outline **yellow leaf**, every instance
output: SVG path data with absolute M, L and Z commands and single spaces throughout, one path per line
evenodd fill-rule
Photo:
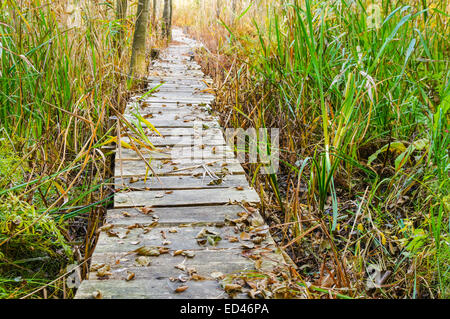
M 135 147 L 132 146 L 126 142 L 122 140 L 121 141 L 121 145 L 122 147 L 130 149 L 135 150 Z
M 360 223 L 359 225 L 358 223 L 357 229 L 361 232 L 365 231 L 364 230 L 364 227 L 362 223 Z
M 146 124 L 146 126 L 155 132 L 160 136 L 162 136 L 153 124 L 152 124 L 147 120 L 143 117 L 141 115 L 139 119 Z
M 152 150 L 155 148 L 153 144 L 149 142 L 148 141 L 149 145 L 146 144 L 139 140 L 135 138 L 130 136 L 131 139 L 143 147 L 147 149 Z
M 386 245 L 386 239 L 385 235 L 381 232 L 380 233 L 382 245 Z
M 105 145 L 110 144 L 114 142 L 117 142 L 117 137 L 113 136 L 115 137 L 110 137 L 104 142 L 98 145 L 98 147 L 101 147 Z

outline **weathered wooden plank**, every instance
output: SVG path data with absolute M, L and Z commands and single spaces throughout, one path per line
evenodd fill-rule
M 199 158 L 192 159 L 181 159 L 168 163 L 158 160 L 153 160 L 150 165 L 157 176 L 178 175 L 197 175 L 203 174 L 208 175 L 208 172 L 225 175 L 230 174 L 243 174 L 245 173 L 240 163 L 235 160 L 231 160 L 228 162 L 213 159 L 211 160 L 206 160 Z M 134 177 L 147 176 L 152 173 L 144 161 L 116 160 L 115 171 L 115 176 L 120 177 Z
M 160 147 L 154 151 L 150 151 L 146 149 L 142 149 L 140 150 L 144 158 L 147 159 L 221 159 L 225 160 L 234 158 L 234 154 L 228 145 L 208 146 L 206 144 L 204 148 L 191 146 L 177 147 Z M 139 160 L 142 158 L 133 150 L 121 148 L 121 152 L 116 151 L 116 160 Z
M 178 120 L 172 119 L 174 120 L 166 119 L 151 119 L 150 123 L 157 128 L 191 128 L 197 126 L 201 123 L 200 125 L 205 125 L 212 128 L 219 128 L 220 126 L 217 121 L 217 119 L 209 120 L 198 118 L 197 120 L 193 119 Z M 134 116 L 124 115 L 127 120 L 132 123 L 137 122 L 137 120 Z M 142 127 L 147 127 L 145 123 L 141 123 Z
M 163 254 L 157 257 L 150 258 L 151 264 L 148 266 L 161 266 L 169 262 L 175 262 L 175 265 L 182 264 L 184 260 L 189 261 L 209 260 L 215 263 L 223 262 L 224 259 L 237 263 L 245 263 L 249 261 L 249 258 L 243 256 L 242 251 L 235 249 L 230 249 L 208 250 L 203 250 L 191 251 L 196 255 L 192 258 L 186 259 L 186 257 L 180 254 L 176 256 L 173 253 Z M 136 254 L 127 252 L 98 253 L 96 251 L 91 258 L 91 265 L 103 265 L 101 264 L 109 265 L 113 270 L 124 267 L 132 267 L 136 266 L 135 262 Z M 141 267 L 144 269 L 149 269 L 146 267 Z M 270 252 L 270 249 L 265 250 Z M 177 270 L 180 272 L 183 270 Z
M 195 83 L 212 83 L 212 80 L 210 78 L 203 76 L 191 76 L 183 75 L 175 76 L 173 75 L 169 76 L 161 74 L 154 74 L 145 78 L 148 80 L 146 81 L 158 83 L 162 82 L 167 83 L 188 83 L 186 84 Z
M 200 102 L 205 103 L 209 103 L 213 102 L 214 99 L 206 97 L 195 97 L 181 98 L 175 97 L 171 98 L 169 97 L 165 98 L 161 97 L 150 97 L 143 100 L 144 102 L 153 103 L 198 103 Z
M 185 82 L 177 82 L 173 81 L 165 82 L 157 84 L 154 82 L 149 82 L 149 88 L 154 88 L 151 94 L 155 94 L 156 92 L 160 92 L 164 90 L 168 90 L 168 94 L 186 94 L 182 91 L 190 91 L 190 92 L 194 91 L 199 93 L 203 90 L 209 88 L 208 83 L 202 82 L 196 82 L 182 84 Z M 206 93 L 213 94 L 209 90 L 202 93 Z
M 219 135 L 223 136 L 223 132 L 221 128 L 213 128 L 205 129 L 201 126 L 197 128 L 162 128 L 158 129 L 158 131 L 161 135 L 165 137 L 172 136 L 214 136 Z M 146 133 L 150 136 L 159 136 L 154 132 L 150 130 L 149 129 Z
M 136 265 L 136 254 L 94 254 L 92 264 L 102 265 L 103 264 L 110 266 L 108 280 L 125 280 L 129 272 L 135 273 L 135 280 L 151 279 L 177 278 L 181 275 L 185 275 L 187 270 L 194 271 L 198 275 L 214 281 L 213 274 L 219 272 L 225 275 L 237 274 L 255 270 L 254 262 L 242 256 L 240 252 L 236 251 L 209 251 L 205 250 L 196 252 L 194 258 L 187 258 L 181 255 L 175 256 L 168 254 L 164 254 L 157 257 L 153 257 L 149 258 L 151 264 L 147 266 Z M 95 280 L 104 279 L 98 277 L 95 270 L 89 274 L 89 280 Z M 185 271 L 174 267 L 181 265 L 186 267 Z
M 246 211 L 241 206 L 235 205 L 223 205 L 219 206 L 204 206 L 182 207 L 173 207 L 167 208 L 163 207 L 153 208 L 153 213 L 150 215 L 143 214 L 138 208 L 125 208 L 108 210 L 106 220 L 106 224 L 122 225 L 147 224 L 152 222 L 152 216 L 157 215 L 159 218 L 158 225 L 165 226 L 172 226 L 182 224 L 199 224 L 203 223 L 208 224 L 223 224 L 226 217 L 235 219 L 239 216 L 237 214 Z M 125 217 L 124 212 L 126 212 L 127 217 Z
M 198 102 L 200 100 L 214 100 L 215 98 L 216 97 L 208 93 L 192 92 L 193 93 L 187 92 L 181 92 L 177 90 L 171 90 L 173 91 L 160 92 L 162 91 L 157 91 L 153 93 L 148 97 L 151 98 L 158 98 L 166 100 L 176 100 L 176 101 L 189 99 L 187 100 L 194 100 Z
M 179 147 L 190 146 L 197 147 L 209 145 L 212 146 L 223 145 L 227 145 L 222 135 L 212 135 L 206 134 L 196 136 L 192 135 L 178 136 L 174 135 L 168 136 L 148 136 L 148 140 L 155 146 L 159 147 L 164 146 L 170 146 Z M 127 142 L 125 143 L 130 143 L 130 138 L 126 137 L 122 137 L 121 140 Z
M 126 116 L 132 116 L 132 113 L 137 113 L 144 117 L 151 123 L 154 121 L 163 120 L 184 121 L 207 120 L 214 120 L 213 116 L 206 111 L 202 110 L 183 110 L 182 108 L 178 109 L 178 112 L 173 112 L 163 110 L 158 112 L 154 111 L 149 108 L 141 108 L 138 113 L 134 110 L 128 110 L 123 114 Z
M 179 111 L 187 113 L 189 112 L 196 111 L 211 112 L 211 105 L 206 103 L 202 103 L 198 102 L 194 104 L 194 103 L 167 102 L 165 103 L 146 103 L 130 102 L 127 106 L 126 111 L 129 112 L 131 111 L 134 112 L 136 111 L 136 104 L 139 111 L 157 112 L 161 111 L 162 112 L 179 112 Z
M 147 279 L 127 281 L 121 280 L 106 280 L 102 281 L 84 280 L 77 292 L 76 299 L 92 299 L 95 292 L 101 292 L 102 299 L 187 299 L 227 299 L 228 295 L 223 290 L 217 281 L 193 281 L 189 283 L 189 289 L 181 293 L 175 293 L 174 291 L 179 284 L 172 284 L 166 279 L 160 280 L 154 279 L 148 280 Z
M 139 191 L 124 193 L 119 193 L 115 195 L 114 202 L 116 208 L 129 207 L 134 207 L 151 206 L 155 207 L 174 206 L 187 206 L 210 205 L 218 205 L 238 202 L 259 203 L 259 197 L 253 188 L 246 188 L 241 191 L 235 188 L 221 189 L 204 189 L 200 191 L 196 190 L 173 190 L 171 194 L 167 194 L 163 192 L 155 191 Z
M 230 242 L 227 238 L 238 236 L 235 231 L 235 227 L 215 227 L 193 226 L 186 227 L 155 227 L 150 229 L 140 228 L 126 229 L 128 228 L 115 227 L 111 229 L 121 237 L 110 236 L 105 232 L 101 232 L 95 251 L 97 253 L 130 253 L 130 255 L 137 255 L 133 252 L 138 248 L 146 246 L 151 247 L 166 247 L 171 252 L 179 250 L 190 250 L 195 252 L 206 250 L 234 250 L 238 252 L 242 251 L 242 242 Z M 206 242 L 199 245 L 197 235 L 205 229 L 215 233 L 222 239 L 213 246 L 208 242 L 206 237 L 201 239 Z M 261 243 L 254 246 L 263 249 L 270 250 L 274 248 L 273 241 L 269 236 Z M 176 229 L 177 233 L 171 233 L 171 229 Z M 167 245 L 163 244 L 168 241 L 171 242 Z M 151 225 L 150 221 L 147 225 Z
M 222 188 L 244 186 L 248 185 L 245 175 L 228 175 L 222 178 L 222 181 L 218 181 L 207 175 L 205 176 L 165 176 L 151 177 L 146 179 L 142 177 L 140 178 L 132 177 L 134 178 L 125 178 L 115 177 L 114 187 L 119 190 L 124 188 L 128 188 L 132 190 L 163 190 L 186 189 Z

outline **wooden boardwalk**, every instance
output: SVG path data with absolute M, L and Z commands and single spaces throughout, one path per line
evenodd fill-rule
M 215 97 L 206 90 L 210 79 L 204 76 L 200 68 L 191 58 L 196 42 L 183 36 L 179 29 L 173 31 L 174 41 L 162 54 L 149 72 L 150 88 L 164 82 L 157 92 L 129 105 L 124 116 L 131 121 L 136 110 L 158 129 L 163 137 L 158 136 L 147 129 L 148 139 L 160 150 L 148 151 L 140 150 L 141 154 L 127 148 L 118 148 L 116 152 L 115 173 L 115 186 L 118 191 L 114 199 L 114 209 L 109 210 L 91 261 L 90 274 L 77 291 L 76 298 L 229 298 L 230 289 L 224 289 L 233 276 L 257 270 L 266 271 L 285 262 L 257 210 L 260 200 L 254 189 L 250 188 L 240 164 L 225 141 L 216 117 L 210 114 L 210 106 Z M 247 298 L 246 289 L 239 289 L 235 297 Z M 149 162 L 158 178 L 150 175 L 145 161 Z M 120 140 L 130 141 L 123 131 Z

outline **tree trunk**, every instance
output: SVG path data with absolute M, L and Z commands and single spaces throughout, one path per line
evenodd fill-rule
M 171 40 L 172 36 L 172 21 L 173 5 L 173 0 L 169 0 L 170 4 L 169 5 L 170 10 L 169 21 L 169 40 Z
M 127 0 L 116 0 L 116 19 L 121 21 L 121 22 L 126 18 L 127 8 Z
M 221 0 L 217 0 L 216 3 L 216 18 L 219 19 L 220 19 L 221 11 L 222 7 L 221 9 L 222 4 Z
M 125 23 L 127 11 L 127 0 L 116 0 L 116 18 L 119 22 L 120 23 L 120 27 L 118 31 L 117 37 L 115 41 L 115 44 L 118 50 L 119 55 L 121 55 L 125 34 L 124 29 L 122 25 Z
M 150 4 L 150 0 L 139 0 L 138 4 L 136 21 L 133 42 L 131 62 L 130 69 L 130 76 L 143 76 L 146 72 L 146 41 L 148 25 L 149 10 Z
M 157 27 L 156 24 L 157 8 L 157 0 L 153 0 L 152 11 L 152 17 L 151 22 L 153 31 L 154 29 L 155 31 Z
M 164 5 L 162 27 L 162 37 L 168 40 L 170 39 L 171 32 L 170 27 L 171 23 L 170 19 L 171 15 L 170 9 L 171 5 L 171 1 L 169 0 L 164 0 Z

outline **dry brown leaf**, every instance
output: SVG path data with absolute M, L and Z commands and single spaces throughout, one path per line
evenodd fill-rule
M 101 264 L 92 264 L 91 267 L 91 271 L 96 271 L 101 268 L 105 266 L 105 264 L 103 263 Z
M 192 251 L 184 251 L 183 250 L 182 255 L 188 258 L 192 258 L 195 257 L 195 253 Z
M 250 234 L 246 232 L 242 232 L 240 235 L 240 239 L 246 241 L 252 240 L 251 239 L 251 238 Z
M 176 294 L 177 293 L 180 293 L 185 291 L 189 288 L 188 287 L 187 285 L 182 285 L 184 286 L 181 286 L 175 289 Z
M 219 272 L 214 272 L 209 275 L 214 279 L 221 279 L 224 275 L 223 273 Z
M 140 211 L 144 214 L 148 214 L 154 212 L 154 210 L 152 208 L 148 207 L 142 207 L 144 208 L 140 208 Z
M 234 236 L 230 236 L 229 238 L 228 236 L 228 241 L 232 243 L 238 242 L 239 241 L 238 237 Z
M 177 256 L 182 254 L 183 252 L 183 250 L 176 250 L 173 255 L 173 256 Z
M 143 246 L 134 251 L 135 252 L 139 255 L 142 256 L 158 256 L 162 253 L 160 251 L 157 247 L 149 246 Z
M 169 248 L 167 247 L 160 247 L 159 249 L 159 253 L 161 254 L 165 254 L 169 253 Z
M 241 292 L 242 290 L 242 286 L 237 284 L 227 284 L 224 286 L 224 290 L 228 293 L 231 294 L 229 293 Z
M 148 266 L 151 264 L 151 261 L 149 257 L 142 256 L 138 256 L 135 261 L 137 266 L 147 267 Z
M 99 229 L 100 233 L 102 231 L 106 231 L 110 230 L 115 226 L 112 224 L 106 224 L 101 227 Z
M 96 276 L 102 278 L 107 277 L 112 275 L 112 274 L 110 271 L 109 273 L 110 267 L 111 266 L 107 265 L 103 267 L 98 270 L 97 271 Z
M 102 291 L 97 290 L 92 293 L 92 297 L 95 299 L 102 299 L 103 297 L 102 293 L 100 292 Z
M 131 177 L 130 180 L 131 185 L 133 183 L 135 183 L 139 181 L 139 178 L 137 177 Z
M 186 266 L 183 264 L 179 264 L 173 267 L 176 267 L 174 268 L 184 271 L 186 270 Z

